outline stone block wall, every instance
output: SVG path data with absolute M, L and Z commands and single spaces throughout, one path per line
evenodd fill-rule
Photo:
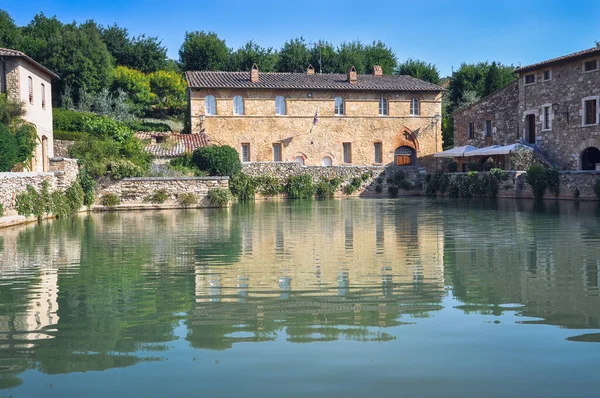
M 355 178 L 361 178 L 365 173 L 370 176 L 353 195 L 368 196 L 374 196 L 379 194 L 376 191 L 376 186 L 381 185 L 382 190 L 381 195 L 387 195 L 389 185 L 387 182 L 387 178 L 400 171 L 404 173 L 408 182 L 413 186 L 416 187 L 413 193 L 418 192 L 423 182 L 424 170 L 416 167 L 374 166 L 332 166 L 328 167 L 314 166 L 304 166 L 296 162 L 252 162 L 243 164 L 243 172 L 253 177 L 269 176 L 277 178 L 282 183 L 286 183 L 290 177 L 308 174 L 312 176 L 313 182 L 317 183 L 324 178 L 329 179 L 337 177 L 341 178 L 343 182 L 341 186 L 345 185 Z M 400 190 L 399 195 L 408 193 Z M 341 196 L 341 191 L 337 193 Z
M 228 177 L 184 177 L 178 178 L 156 177 L 143 178 L 127 178 L 120 180 L 112 180 L 98 187 L 96 191 L 97 205 L 103 196 L 112 193 L 117 195 L 120 199 L 122 205 L 140 205 L 148 202 L 146 199 L 157 191 L 163 189 L 168 193 L 168 198 L 163 205 L 168 206 L 178 206 L 177 197 L 184 193 L 190 193 L 196 195 L 198 199 L 197 207 L 211 207 L 206 195 L 210 190 L 216 188 L 229 188 L 229 181 Z
M 20 173 L 0 173 L 0 202 L 3 206 L 5 215 L 12 215 L 16 214 L 15 206 L 17 195 L 25 191 L 28 185 L 33 186 L 38 192 L 41 188 L 43 181 L 48 181 L 49 185 L 51 191 L 56 189 L 56 178 L 54 173 L 45 173 L 24 172 Z
M 67 158 L 69 156 L 68 152 L 70 147 L 75 143 L 75 141 L 63 140 L 56 140 L 55 138 L 54 143 L 54 156 L 57 157 Z
M 77 180 L 79 169 L 78 163 L 76 159 L 62 158 L 57 157 L 49 159 L 49 171 L 54 173 L 56 180 L 56 188 L 61 190 L 67 188 L 71 185 Z

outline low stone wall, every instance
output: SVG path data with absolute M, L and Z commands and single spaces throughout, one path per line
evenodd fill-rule
M 49 160 L 49 170 L 55 174 L 56 178 L 56 188 L 61 190 L 67 188 L 71 185 L 77 180 L 79 169 L 78 162 L 76 159 L 72 159 L 59 157 L 54 157 Z
M 389 186 L 387 182 L 387 178 L 401 171 L 405 174 L 406 179 L 416 190 L 409 192 L 400 190 L 399 195 L 408 194 L 414 194 L 420 190 L 422 185 L 425 170 L 415 167 L 373 166 L 331 166 L 327 167 L 319 166 L 305 166 L 296 162 L 251 162 L 243 164 L 243 172 L 253 177 L 268 176 L 277 178 L 280 182 L 285 183 L 290 177 L 299 175 L 308 174 L 312 176 L 314 182 L 316 183 L 324 178 L 329 179 L 337 177 L 341 178 L 344 186 L 355 178 L 360 178 L 367 173 L 370 177 L 362 183 L 361 188 L 357 190 L 353 196 L 370 196 L 387 195 Z M 377 185 L 381 186 L 381 192 L 377 192 Z M 341 195 L 341 191 L 337 193 Z
M 50 190 L 56 189 L 56 178 L 54 173 L 21 172 L 19 173 L 0 173 L 0 202 L 3 206 L 5 215 L 12 215 L 16 214 L 15 206 L 17 195 L 25 191 L 27 186 L 30 185 L 40 191 L 43 181 L 48 181 Z
M 69 148 L 76 142 L 74 141 L 64 140 L 60 140 L 54 139 L 53 142 L 54 152 L 54 156 L 60 158 L 68 158 L 69 154 Z
M 120 180 L 112 180 L 104 183 L 96 189 L 97 206 L 99 205 L 103 196 L 109 194 L 115 194 L 120 198 L 122 207 L 131 207 L 131 205 L 148 205 L 149 207 L 156 206 L 148 203 L 147 198 L 154 194 L 156 191 L 164 189 L 168 195 L 168 199 L 160 206 L 164 208 L 178 206 L 178 196 L 184 193 L 190 193 L 196 195 L 198 199 L 197 203 L 194 207 L 212 207 L 207 197 L 209 190 L 216 188 L 229 188 L 229 181 L 228 177 L 183 177 L 179 178 L 155 177 L 147 178 L 127 178 Z

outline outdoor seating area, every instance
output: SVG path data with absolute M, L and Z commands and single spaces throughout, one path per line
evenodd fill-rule
M 468 166 L 470 163 L 475 162 L 482 166 L 487 165 L 492 167 L 506 170 L 510 168 L 509 156 L 517 151 L 522 150 L 532 151 L 534 149 L 521 143 L 515 143 L 507 145 L 494 145 L 482 148 L 478 148 L 474 146 L 470 145 L 463 146 L 450 149 L 434 154 L 434 158 L 452 158 L 458 165 L 458 171 L 466 172 L 469 171 Z

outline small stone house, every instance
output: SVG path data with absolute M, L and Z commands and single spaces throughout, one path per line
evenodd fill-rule
M 15 50 L 0 48 L 0 93 L 6 94 L 8 98 L 23 102 L 25 109 L 24 120 L 36 126 L 39 142 L 30 166 L 31 171 L 41 172 L 49 171 L 49 158 L 53 158 L 53 131 L 52 108 L 52 80 L 60 78 L 56 74 L 23 53 Z
M 310 65 L 304 73 L 261 73 L 255 64 L 250 72 L 185 72 L 188 88 L 192 133 L 206 132 L 213 144 L 228 145 L 237 149 L 243 162 L 269 162 L 294 161 L 306 165 L 328 166 L 335 165 L 373 165 L 424 166 L 433 165 L 432 155 L 442 149 L 440 117 L 443 88 L 408 76 L 384 76 L 377 65 L 370 75 L 358 75 L 353 67 L 347 74 L 318 74 Z
M 143 142 L 145 151 L 152 155 L 154 164 L 161 164 L 186 154 L 191 154 L 198 148 L 210 145 L 210 139 L 204 134 L 183 134 L 167 132 L 139 132 L 134 135 Z
M 600 166 L 600 46 L 530 65 L 519 67 L 514 71 L 517 78 L 515 82 L 472 105 L 454 112 L 455 146 L 473 145 L 481 148 L 493 145 L 506 145 L 521 141 L 537 149 L 542 156 L 564 169 L 583 170 L 593 170 Z

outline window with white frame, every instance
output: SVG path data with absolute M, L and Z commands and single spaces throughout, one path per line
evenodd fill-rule
M 205 98 L 205 114 L 208 115 L 215 115 L 217 114 L 216 109 L 216 101 L 214 96 L 212 95 L 207 95 Z
M 386 98 L 380 98 L 379 103 L 379 114 L 380 116 L 384 116 L 389 114 L 389 110 L 388 101 Z
M 542 130 L 551 130 L 552 128 L 552 121 L 553 117 L 552 110 L 552 105 L 550 104 L 544 104 L 542 107 Z
M 583 65 L 584 72 L 588 72 L 597 70 L 598 68 L 598 60 L 596 59 L 593 60 L 585 61 Z
M 250 160 L 250 144 L 248 143 L 243 143 L 241 144 L 242 156 L 242 161 L 245 162 L 249 162 Z
M 591 97 L 587 97 L 582 100 L 582 125 L 585 126 L 590 125 L 594 125 L 598 124 L 598 108 L 599 96 L 593 96 Z
M 32 104 L 33 104 L 34 99 L 33 86 L 33 81 L 31 76 L 29 76 L 28 79 L 28 85 L 29 99 L 29 103 Z
M 469 139 L 473 139 L 474 138 L 475 128 L 475 123 L 472 122 L 468 124 L 468 137 Z
M 242 97 L 240 96 L 235 96 L 233 99 L 233 103 L 234 107 L 233 111 L 234 115 L 244 115 L 244 101 Z
M 344 115 L 345 113 L 344 105 L 344 101 L 342 97 L 337 97 L 335 98 L 334 109 L 335 115 Z
M 418 99 L 417 98 L 413 98 L 411 99 L 410 108 L 410 115 L 413 116 L 420 115 L 420 103 Z
M 275 114 L 278 115 L 286 115 L 286 105 L 285 98 L 282 96 L 277 96 L 275 102 Z
M 525 76 L 525 84 L 531 84 L 535 83 L 536 79 L 536 75 L 534 74 L 529 74 Z
M 551 70 L 547 70 L 543 72 L 543 81 L 547 81 L 551 80 Z

